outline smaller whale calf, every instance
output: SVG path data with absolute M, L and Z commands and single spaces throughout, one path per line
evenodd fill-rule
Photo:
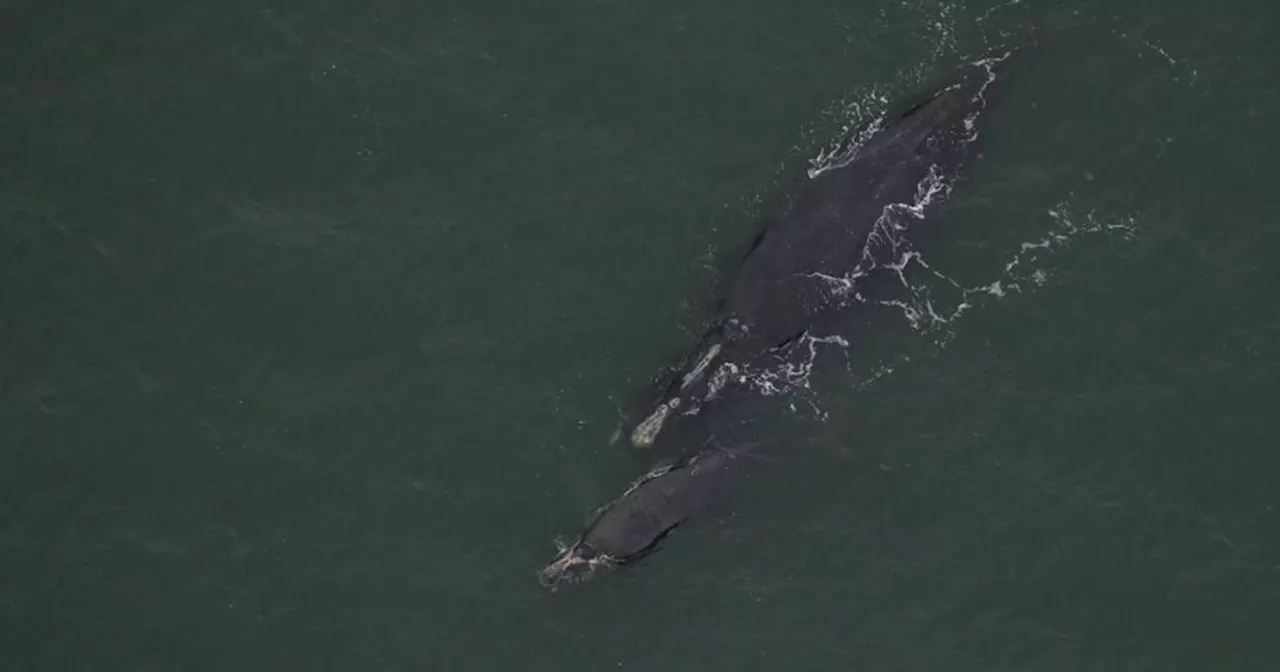
M 745 450 L 709 448 L 656 469 L 639 479 L 617 499 L 599 509 L 576 541 L 561 548 L 558 557 L 539 572 L 539 583 L 548 587 L 585 580 L 598 570 L 631 562 L 652 552 L 667 534 L 691 517 L 706 511 L 721 501 L 727 493 L 730 480 L 742 466 L 741 461 Z

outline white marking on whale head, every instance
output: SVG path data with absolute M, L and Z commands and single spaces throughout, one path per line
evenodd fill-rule
M 597 553 L 585 547 L 582 540 L 567 547 L 557 538 L 555 542 L 559 553 L 558 557 L 538 572 L 539 583 L 545 587 L 555 590 L 560 584 L 585 581 L 600 568 L 612 568 L 618 565 L 617 559 L 607 554 Z

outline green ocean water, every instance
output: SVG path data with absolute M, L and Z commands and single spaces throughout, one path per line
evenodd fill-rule
M 0 670 L 1276 670 L 1280 664 L 1280 368 L 1280 51 L 1280 9 L 1267 0 L 1175 1 L 614 2 L 0 2 Z M 730 510 L 676 533 L 645 565 L 551 594 L 533 577 L 554 547 L 646 467 L 611 439 L 622 407 L 690 341 L 721 261 L 751 235 L 784 186 L 847 128 L 1000 45 L 1039 44 L 992 110 L 981 155 L 919 251 L 943 277 L 929 280 L 940 313 L 971 303 L 956 319 L 913 327 L 899 311 L 874 311 L 823 352 L 809 388 L 777 398 L 795 440 L 752 473 Z

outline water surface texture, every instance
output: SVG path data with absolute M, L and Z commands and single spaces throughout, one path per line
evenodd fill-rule
M 744 1 L 36 2 L 0 4 L 0 670 L 1275 670 L 1280 663 L 1280 220 L 1280 82 L 1274 0 Z M 555 546 L 649 466 L 612 438 L 622 409 L 697 333 L 716 272 L 752 234 L 783 188 L 845 132 L 999 45 L 1039 44 L 992 111 L 982 154 L 917 249 L 934 273 L 915 272 L 899 303 L 853 317 L 830 342 L 814 342 L 818 365 L 795 389 L 773 396 L 772 434 L 786 436 L 724 513 L 678 531 L 641 566 L 550 593 L 534 577 Z

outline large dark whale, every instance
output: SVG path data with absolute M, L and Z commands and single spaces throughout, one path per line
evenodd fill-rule
M 739 373 L 767 358 L 786 359 L 786 350 L 824 314 L 849 303 L 869 300 L 868 291 L 901 261 L 904 221 L 916 228 L 946 200 L 955 179 L 976 152 L 977 140 L 990 88 L 1010 53 L 969 63 L 953 80 L 905 108 L 882 116 L 846 139 L 833 155 L 825 157 L 791 188 L 752 244 L 719 298 L 710 326 L 666 379 L 643 417 L 629 432 L 630 443 L 639 448 L 652 447 L 663 430 L 682 420 L 696 419 L 708 403 L 724 395 Z
M 677 459 L 643 477 L 615 501 L 599 509 L 582 534 L 539 573 L 539 580 L 549 586 L 588 577 L 595 569 L 623 564 L 649 553 L 667 533 L 717 500 L 740 463 L 734 450 L 708 448 L 670 429 L 698 421 L 708 407 L 725 408 L 735 387 L 741 389 L 741 372 L 787 360 L 787 351 L 823 317 L 842 307 L 869 302 L 887 275 L 901 272 L 907 226 L 917 229 L 947 198 L 955 179 L 974 156 L 991 86 L 1011 54 L 971 62 L 949 81 L 912 104 L 886 114 L 849 136 L 832 154 L 824 156 L 792 187 L 746 252 L 719 299 L 709 327 L 661 385 L 648 413 L 629 432 L 632 445 L 649 448 L 662 436 L 677 444 Z

